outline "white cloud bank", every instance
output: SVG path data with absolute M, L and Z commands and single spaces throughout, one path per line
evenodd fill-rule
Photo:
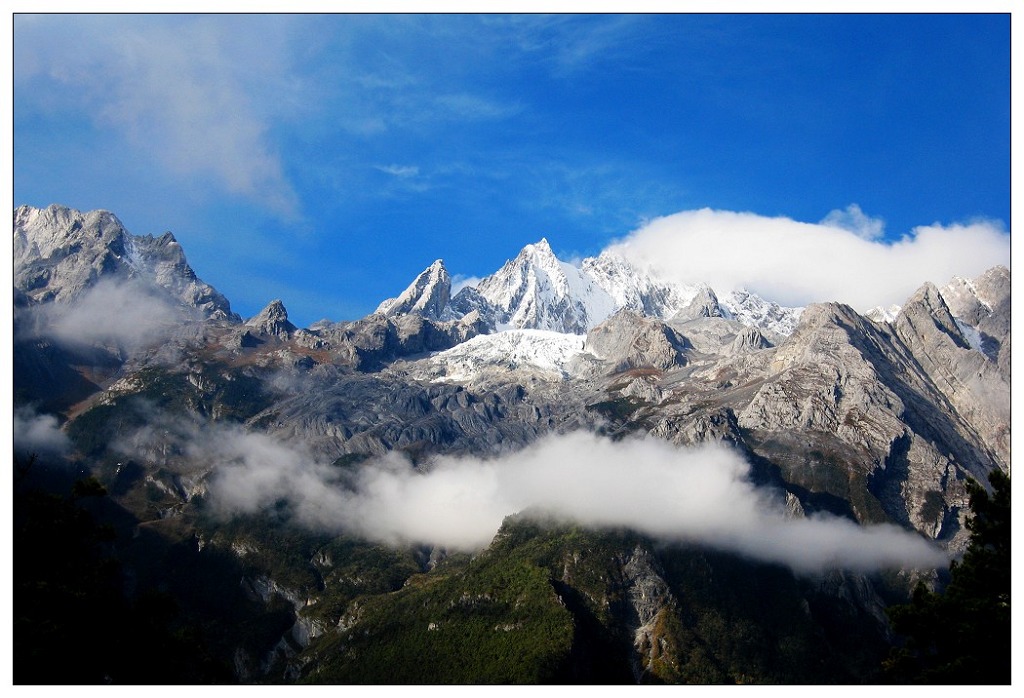
M 743 288 L 785 305 L 798 306 L 813 302 L 843 301 L 862 313 L 874 307 L 901 304 L 926 280 L 941 285 L 957 275 L 971 278 L 998 264 L 1010 266 L 1009 235 L 996 223 L 984 220 L 965 224 L 919 226 L 896 242 L 880 241 L 881 221 L 866 216 L 857 205 L 852 205 L 844 211 L 833 211 L 821 224 L 801 223 L 785 217 L 770 218 L 755 214 L 705 209 L 681 212 L 654 220 L 608 248 L 643 266 L 649 266 L 667 278 L 685 282 L 705 281 L 721 292 Z
M 403 456 L 392 453 L 347 472 L 313 460 L 308 454 L 260 434 L 220 430 L 190 442 L 190 454 L 217 465 L 210 489 L 213 501 L 226 513 L 256 512 L 287 500 L 296 519 L 307 526 L 339 532 L 345 531 L 388 543 L 421 542 L 468 550 L 486 547 L 507 515 L 524 511 L 548 514 L 591 527 L 628 527 L 664 540 L 698 542 L 758 559 L 787 565 L 799 572 L 814 572 L 834 565 L 863 571 L 887 567 L 936 567 L 948 562 L 944 554 L 922 538 L 893 526 L 863 527 L 835 517 L 793 518 L 786 515 L 780 503 L 748 481 L 748 466 L 734 451 L 714 445 L 684 450 L 652 438 L 615 442 L 589 433 L 550 436 L 518 452 L 495 459 L 439 457 L 426 472 L 415 470 Z

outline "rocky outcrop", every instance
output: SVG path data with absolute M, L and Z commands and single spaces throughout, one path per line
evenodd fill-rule
M 938 290 L 933 284 L 926 284 L 904 305 L 893 325 L 896 334 L 910 352 L 930 382 L 950 404 L 958 415 L 978 437 L 977 441 L 985 447 L 1005 470 L 1009 468 L 1009 440 L 1010 398 L 1009 385 L 997 363 L 979 349 L 974 349 L 960 328 Z M 972 468 L 972 472 L 982 475 L 980 469 Z
M 750 352 L 772 347 L 771 343 L 757 327 L 744 327 L 736 336 L 732 343 L 726 348 L 725 353 L 728 355 L 744 354 Z
M 347 323 L 320 322 L 299 333 L 296 338 L 300 344 L 311 349 L 329 352 L 334 362 L 363 371 L 377 371 L 399 358 L 448 349 L 486 331 L 487 327 L 474 312 L 459 320 L 442 322 L 431 320 L 417 314 L 407 314 L 390 317 L 379 312 L 359 320 Z
M 703 286 L 686 306 L 681 309 L 673 316 L 672 320 L 686 321 L 704 317 L 723 317 L 724 315 L 718 299 L 711 287 Z
M 287 311 L 280 300 L 273 300 L 258 314 L 245 322 L 245 327 L 258 336 L 271 336 L 283 340 L 291 338 L 298 329 L 289 321 Z
M 678 653 L 672 638 L 662 631 L 665 616 L 677 613 L 676 603 L 657 560 L 650 552 L 638 544 L 628 557 L 620 561 L 621 581 L 628 606 L 626 629 L 633 634 L 632 640 L 636 655 L 631 664 L 636 682 L 642 682 L 648 674 L 658 675 L 666 664 L 675 669 L 676 657 Z
M 585 349 L 593 354 L 610 366 L 610 374 L 636 368 L 646 368 L 665 369 L 686 365 L 686 354 L 689 344 L 685 338 L 663 322 L 643 316 L 628 310 L 622 310 L 589 332 L 586 340 Z

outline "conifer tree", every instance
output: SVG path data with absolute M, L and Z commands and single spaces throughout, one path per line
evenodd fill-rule
M 966 522 L 972 538 L 962 560 L 950 563 L 950 583 L 942 593 L 931 592 L 921 583 L 915 590 L 910 604 L 892 607 L 889 612 L 895 632 L 906 638 L 904 646 L 894 650 L 885 664 L 886 677 L 894 682 L 940 684 L 1009 684 L 1011 679 L 1010 554 L 1010 477 L 1001 471 L 995 469 L 990 475 L 991 495 L 979 484 L 973 481 L 967 483 L 972 515 Z

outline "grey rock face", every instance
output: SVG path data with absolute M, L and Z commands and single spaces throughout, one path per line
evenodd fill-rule
M 686 364 L 686 351 L 690 346 L 685 338 L 663 322 L 645 317 L 629 310 L 622 310 L 588 333 L 585 348 L 609 364 L 613 373 L 635 368 L 646 368 L 665 369 Z
M 714 292 L 710 287 L 704 286 L 690 302 L 676 313 L 672 319 L 683 321 L 692 320 L 703 317 L 723 317 L 724 315 L 717 297 Z
M 771 342 L 766 339 L 759 329 L 755 327 L 746 327 L 738 333 L 733 341 L 725 352 L 733 355 L 742 354 L 772 347 Z
M 669 648 L 662 645 L 663 640 L 657 631 L 657 625 L 663 614 L 672 613 L 677 603 L 654 556 L 638 544 L 629 556 L 621 562 L 622 583 L 629 606 L 631 622 L 626 625 L 633 633 L 633 644 L 636 655 L 633 665 L 634 677 L 639 683 L 652 665 L 670 653 Z
M 1002 376 L 1009 382 L 1010 368 L 1010 342 L 1011 292 L 1010 273 L 1005 267 L 997 266 L 987 271 L 978 278 L 971 280 L 956 278 L 939 291 L 950 310 L 958 321 L 971 327 L 978 333 L 982 351 L 995 360 Z
M 348 323 L 318 323 L 304 331 L 300 331 L 297 338 L 301 344 L 312 349 L 328 351 L 338 363 L 364 371 L 379 370 L 396 359 L 422 353 L 447 349 L 483 332 L 486 328 L 474 312 L 457 321 L 438 322 L 416 314 L 399 315 L 392 317 L 376 313 L 360 320 Z
M 43 209 L 22 206 L 14 212 L 14 235 L 15 287 L 37 302 L 71 303 L 102 279 L 141 280 L 160 290 L 178 303 L 198 310 L 206 318 L 239 321 L 225 297 L 197 277 L 186 261 L 182 249 L 169 232 L 159 237 L 131 235 L 116 217 L 107 211 L 82 212 L 56 205 Z
M 927 283 L 904 305 L 894 324 L 895 333 L 909 349 L 929 380 L 986 446 L 1001 467 L 1009 468 L 1009 416 L 1010 400 L 1009 385 L 998 365 L 983 352 L 971 348 L 935 286 Z
M 985 355 L 964 348 L 958 328 L 933 287 L 925 287 L 908 303 L 894 333 L 840 305 L 809 306 L 794 334 L 774 351 L 767 378 L 748 405 L 739 412 L 739 425 L 750 433 L 758 451 L 783 464 L 783 477 L 803 487 L 820 488 L 826 471 L 849 481 L 829 484 L 825 491 L 854 500 L 865 485 L 889 518 L 933 536 L 962 540 L 957 514 L 963 503 L 962 479 L 970 476 L 982 479 L 989 469 L 1001 466 L 1002 458 L 992 451 L 1010 425 L 997 406 L 1003 402 L 997 390 L 983 380 L 984 396 L 953 381 L 965 364 L 976 372 Z M 852 513 L 871 518 L 868 500 Z M 991 420 L 982 426 L 981 411 Z M 996 370 L 980 368 L 983 377 Z
M 259 334 L 272 336 L 285 340 L 291 337 L 298 329 L 289 321 L 287 311 L 280 300 L 272 300 L 260 313 L 246 321 L 245 326 Z

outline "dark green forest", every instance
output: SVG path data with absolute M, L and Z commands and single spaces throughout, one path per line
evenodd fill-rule
M 174 519 L 142 521 L 115 502 L 106 489 L 117 484 L 27 458 L 14 461 L 14 679 L 19 684 L 157 684 L 258 682 L 353 683 L 811 683 L 1009 683 L 1010 673 L 1010 478 L 997 471 L 991 477 L 992 492 L 971 483 L 970 547 L 935 590 L 921 583 L 907 603 L 890 606 L 891 627 L 881 627 L 862 609 L 783 568 L 693 546 L 665 546 L 628 531 L 595 531 L 525 516 L 509 517 L 489 548 L 476 555 L 453 554 L 429 566 L 422 548 L 392 548 L 345 537 L 311 533 L 272 516 L 220 520 L 206 515 L 200 498 Z M 638 625 L 625 574 L 638 563 L 664 581 L 662 607 L 647 623 L 646 669 L 639 670 L 632 632 Z M 300 590 L 312 600 L 300 609 L 277 593 L 260 599 L 252 581 L 269 579 L 282 588 Z M 304 646 L 288 634 L 299 619 L 324 630 Z M 240 540 L 253 552 L 239 556 Z

